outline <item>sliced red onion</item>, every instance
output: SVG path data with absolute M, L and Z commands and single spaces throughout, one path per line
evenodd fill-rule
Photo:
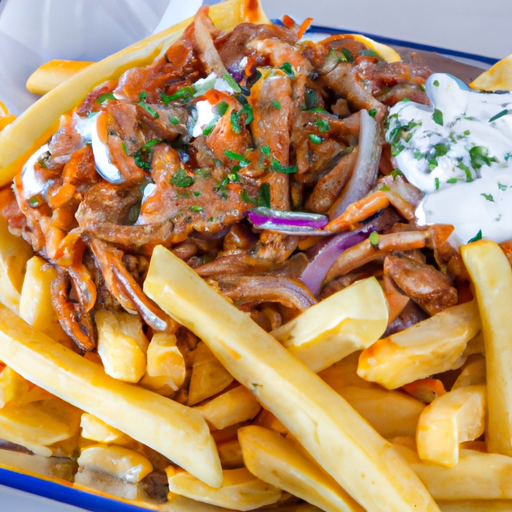
M 321 290 L 323 281 L 328 271 L 339 255 L 349 248 L 365 240 L 371 233 L 377 229 L 371 225 L 367 225 L 353 231 L 340 233 L 322 241 L 314 246 L 308 256 L 313 258 L 299 279 L 306 285 L 313 295 L 318 296 Z
M 336 218 L 343 214 L 349 205 L 361 199 L 373 189 L 376 182 L 382 147 L 378 139 L 378 124 L 363 108 L 360 112 L 359 155 L 353 172 L 351 178 L 344 188 L 340 196 L 336 201 L 329 213 L 330 221 Z
M 325 236 L 330 233 L 319 230 L 328 224 L 328 219 L 325 215 L 303 212 L 282 211 L 264 207 L 259 207 L 250 210 L 248 213 L 249 220 L 256 228 L 277 231 L 284 234 L 317 234 L 318 232 Z

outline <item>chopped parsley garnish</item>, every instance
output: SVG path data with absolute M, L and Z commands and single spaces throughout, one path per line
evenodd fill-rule
M 478 241 L 482 239 L 482 230 L 479 230 L 477 234 L 467 242 L 468 244 L 474 242 Z
M 269 146 L 265 145 L 261 147 L 261 151 L 264 155 L 269 156 L 270 156 L 271 150 Z
M 359 55 L 364 56 L 372 57 L 377 59 L 380 60 L 380 58 L 378 54 L 372 49 L 368 48 L 369 49 L 363 49 L 359 51 Z
M 28 202 L 30 207 L 35 208 L 40 207 L 43 202 L 42 196 L 38 194 L 30 198 Z
M 403 176 L 403 172 L 398 169 L 394 169 L 391 173 L 391 177 L 392 175 L 393 179 L 396 179 L 397 176 Z
M 507 189 L 508 187 L 505 185 L 498 182 L 497 184 L 499 189 L 503 191 Z
M 324 133 L 328 132 L 331 128 L 328 122 L 325 120 L 321 118 L 317 118 L 314 123 L 317 128 L 318 128 L 320 132 Z
M 210 177 L 212 173 L 208 167 L 204 168 L 206 169 L 194 169 L 194 174 L 196 174 L 202 178 L 208 178 Z
M 425 90 L 426 92 L 426 88 L 424 84 L 420 84 L 419 86 L 420 90 L 424 92 Z
M 251 162 L 248 160 L 242 155 L 233 151 L 229 150 L 225 150 L 224 153 L 228 158 L 234 160 L 239 161 L 241 166 L 245 167 L 246 166 Z
M 178 118 L 173 116 L 169 116 L 169 119 L 173 125 L 175 125 L 179 124 L 179 120 Z
M 304 93 L 306 109 L 311 110 L 316 108 L 318 104 L 318 94 L 316 90 L 314 89 L 306 88 Z
M 370 234 L 369 239 L 370 243 L 376 248 L 378 248 L 380 237 L 378 233 L 374 231 Z
M 295 77 L 295 72 L 292 66 L 289 62 L 285 62 L 280 68 L 290 79 L 294 79 Z
M 494 199 L 492 195 L 490 194 L 481 193 L 481 197 L 482 195 L 487 201 L 494 202 Z
M 415 150 L 413 154 L 413 155 L 416 160 L 420 160 L 424 158 L 422 153 L 418 150 Z
M 185 188 L 189 187 L 194 184 L 196 180 L 192 177 L 188 175 L 184 169 L 180 168 L 176 173 L 174 173 L 170 180 L 171 184 L 181 188 Z
M 352 54 L 347 48 L 343 47 L 341 50 L 341 54 L 342 54 L 345 60 L 345 62 L 352 63 L 354 62 L 354 58 Z
M 147 93 L 144 91 L 140 93 L 139 98 L 140 101 L 135 104 L 145 109 L 153 118 L 154 119 L 158 119 L 159 115 L 151 106 L 147 105 L 144 101 L 147 97 Z
M 171 101 L 178 100 L 183 103 L 189 101 L 195 95 L 195 90 L 193 86 L 185 86 L 172 95 L 171 96 L 160 96 L 167 106 Z M 165 97 L 165 101 L 164 98 Z
M 196 197 L 198 197 L 202 194 L 200 192 L 196 191 L 194 193 L 193 191 L 193 195 Z
M 276 100 L 271 103 L 275 106 L 276 109 L 280 110 L 281 108 L 280 102 Z
M 218 117 L 221 117 L 226 113 L 229 108 L 229 106 L 227 102 L 226 101 L 222 101 L 218 103 L 215 108 L 215 112 Z
M 107 100 L 114 100 L 116 99 L 113 93 L 111 92 L 107 93 L 105 93 L 101 95 L 95 100 L 100 104 Z
M 233 90 L 236 93 L 241 93 L 241 90 L 239 85 L 230 73 L 224 73 L 222 77 L 229 85 Z
M 439 178 L 437 177 L 435 177 L 435 189 L 438 190 L 439 190 L 440 184 Z
M 134 153 L 130 155 L 127 150 L 126 145 L 123 140 L 121 144 L 124 151 L 126 155 L 133 157 L 136 165 L 140 168 L 147 171 L 151 169 L 151 161 L 153 152 L 152 147 L 162 141 L 156 139 L 152 139 L 141 147 Z
M 496 159 L 488 156 L 488 149 L 484 147 L 480 146 L 476 146 L 471 148 L 469 152 L 471 161 L 471 164 L 474 169 L 480 169 L 484 165 L 490 166 L 492 162 L 496 162 Z
M 204 208 L 198 205 L 194 205 L 190 207 L 189 210 L 193 212 L 202 212 Z
M 261 202 L 261 206 L 264 206 L 270 208 L 271 204 L 270 197 L 270 185 L 267 183 L 265 183 L 261 185 L 259 192 L 259 197 Z
M 443 126 L 444 121 L 443 120 L 443 113 L 439 109 L 435 109 L 432 117 L 433 117 L 434 122 L 439 125 Z
M 459 180 L 456 178 L 451 178 L 447 180 L 447 183 L 455 183 Z
M 273 157 L 271 164 L 271 169 L 274 171 L 286 174 L 293 174 L 298 172 L 298 170 L 297 166 L 282 166 L 278 160 L 274 158 Z
M 218 118 L 214 118 L 207 124 L 203 130 L 203 135 L 209 135 L 213 130 L 218 120 Z
M 312 144 L 317 145 L 321 144 L 323 141 L 323 139 L 317 135 L 315 134 L 309 134 L 309 139 Z
M 376 113 L 376 109 L 372 109 L 368 111 L 369 115 L 373 118 L 375 117 Z
M 231 125 L 233 130 L 236 134 L 240 134 L 241 132 L 240 120 L 242 119 L 242 116 L 245 116 L 245 120 L 244 122 L 247 126 L 254 118 L 252 105 L 248 104 L 242 107 L 238 112 L 231 112 Z
M 160 92 L 159 97 L 160 95 L 160 98 L 165 105 L 168 106 L 171 100 L 172 100 L 172 96 L 167 95 L 163 92 Z
M 437 87 L 439 87 L 439 85 L 440 85 L 438 80 L 434 80 L 433 85 Z
M 489 122 L 492 122 L 508 114 L 508 109 L 505 109 L 503 110 L 489 119 Z
M 214 186 L 214 190 L 218 193 L 220 193 L 223 200 L 226 200 L 228 195 L 227 190 L 227 186 L 229 182 L 229 178 L 225 177 L 222 181 L 222 182 L 217 184 Z
M 473 180 L 473 176 L 470 169 L 466 166 L 464 165 L 462 161 L 459 161 L 457 165 L 457 167 L 465 172 L 466 178 L 466 182 L 472 182 Z

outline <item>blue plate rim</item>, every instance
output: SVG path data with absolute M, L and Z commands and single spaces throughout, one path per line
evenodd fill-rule
M 495 65 L 500 59 L 493 58 L 475 54 L 429 45 L 376 35 L 370 33 L 331 27 L 318 25 L 311 25 L 305 34 L 317 32 L 331 34 L 352 34 L 357 33 L 370 38 L 382 44 L 402 46 L 413 49 L 434 52 L 453 57 L 475 60 L 490 65 Z M 272 20 L 273 23 L 282 24 L 281 20 Z

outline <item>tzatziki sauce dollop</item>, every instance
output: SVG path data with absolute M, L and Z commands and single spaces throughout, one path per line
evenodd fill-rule
M 456 243 L 466 243 L 476 236 L 491 239 L 499 243 L 512 239 L 512 93 L 483 93 L 470 90 L 464 83 L 450 75 L 437 73 L 430 76 L 426 84 L 426 90 L 432 106 L 426 106 L 410 101 L 402 101 L 391 108 L 386 129 L 386 140 L 391 146 L 393 165 L 405 175 L 409 182 L 426 194 L 415 212 L 420 225 L 451 224 L 455 227 Z

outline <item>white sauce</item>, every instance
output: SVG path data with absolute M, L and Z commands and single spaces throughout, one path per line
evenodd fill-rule
M 192 131 L 192 136 L 197 137 L 203 134 L 203 131 L 208 124 L 215 119 L 216 116 L 214 110 L 214 106 L 209 103 L 211 102 L 204 100 L 196 102 L 195 108 L 197 117 L 195 124 Z
M 91 127 L 91 143 L 97 172 L 106 180 L 112 183 L 118 183 L 122 182 L 122 176 L 119 169 L 111 162 L 108 146 L 101 141 L 98 135 L 98 129 L 97 124 L 100 119 L 100 115 L 93 117 L 93 123 Z
M 220 78 L 213 72 L 205 78 L 197 80 L 193 85 L 196 92 L 195 96 L 199 96 L 203 94 L 208 90 L 212 88 L 216 90 L 225 92 L 229 94 L 233 94 L 234 90 L 224 78 Z
M 433 106 L 429 107 L 412 102 L 400 102 L 391 109 L 386 138 L 392 145 L 395 166 L 404 173 L 408 180 L 426 194 L 416 213 L 421 224 L 426 225 L 437 223 L 452 224 L 461 243 L 465 243 L 481 230 L 483 237 L 499 242 L 512 239 L 512 93 L 492 94 L 470 91 L 465 85 L 447 74 L 434 74 L 427 80 L 427 92 Z
M 45 153 L 49 151 L 49 147 L 46 143 L 34 153 L 28 160 L 23 167 L 21 176 L 21 180 L 24 196 L 27 200 L 33 197 L 44 193 L 51 183 L 48 181 L 42 181 L 38 176 L 35 170 L 35 166 L 41 156 Z

